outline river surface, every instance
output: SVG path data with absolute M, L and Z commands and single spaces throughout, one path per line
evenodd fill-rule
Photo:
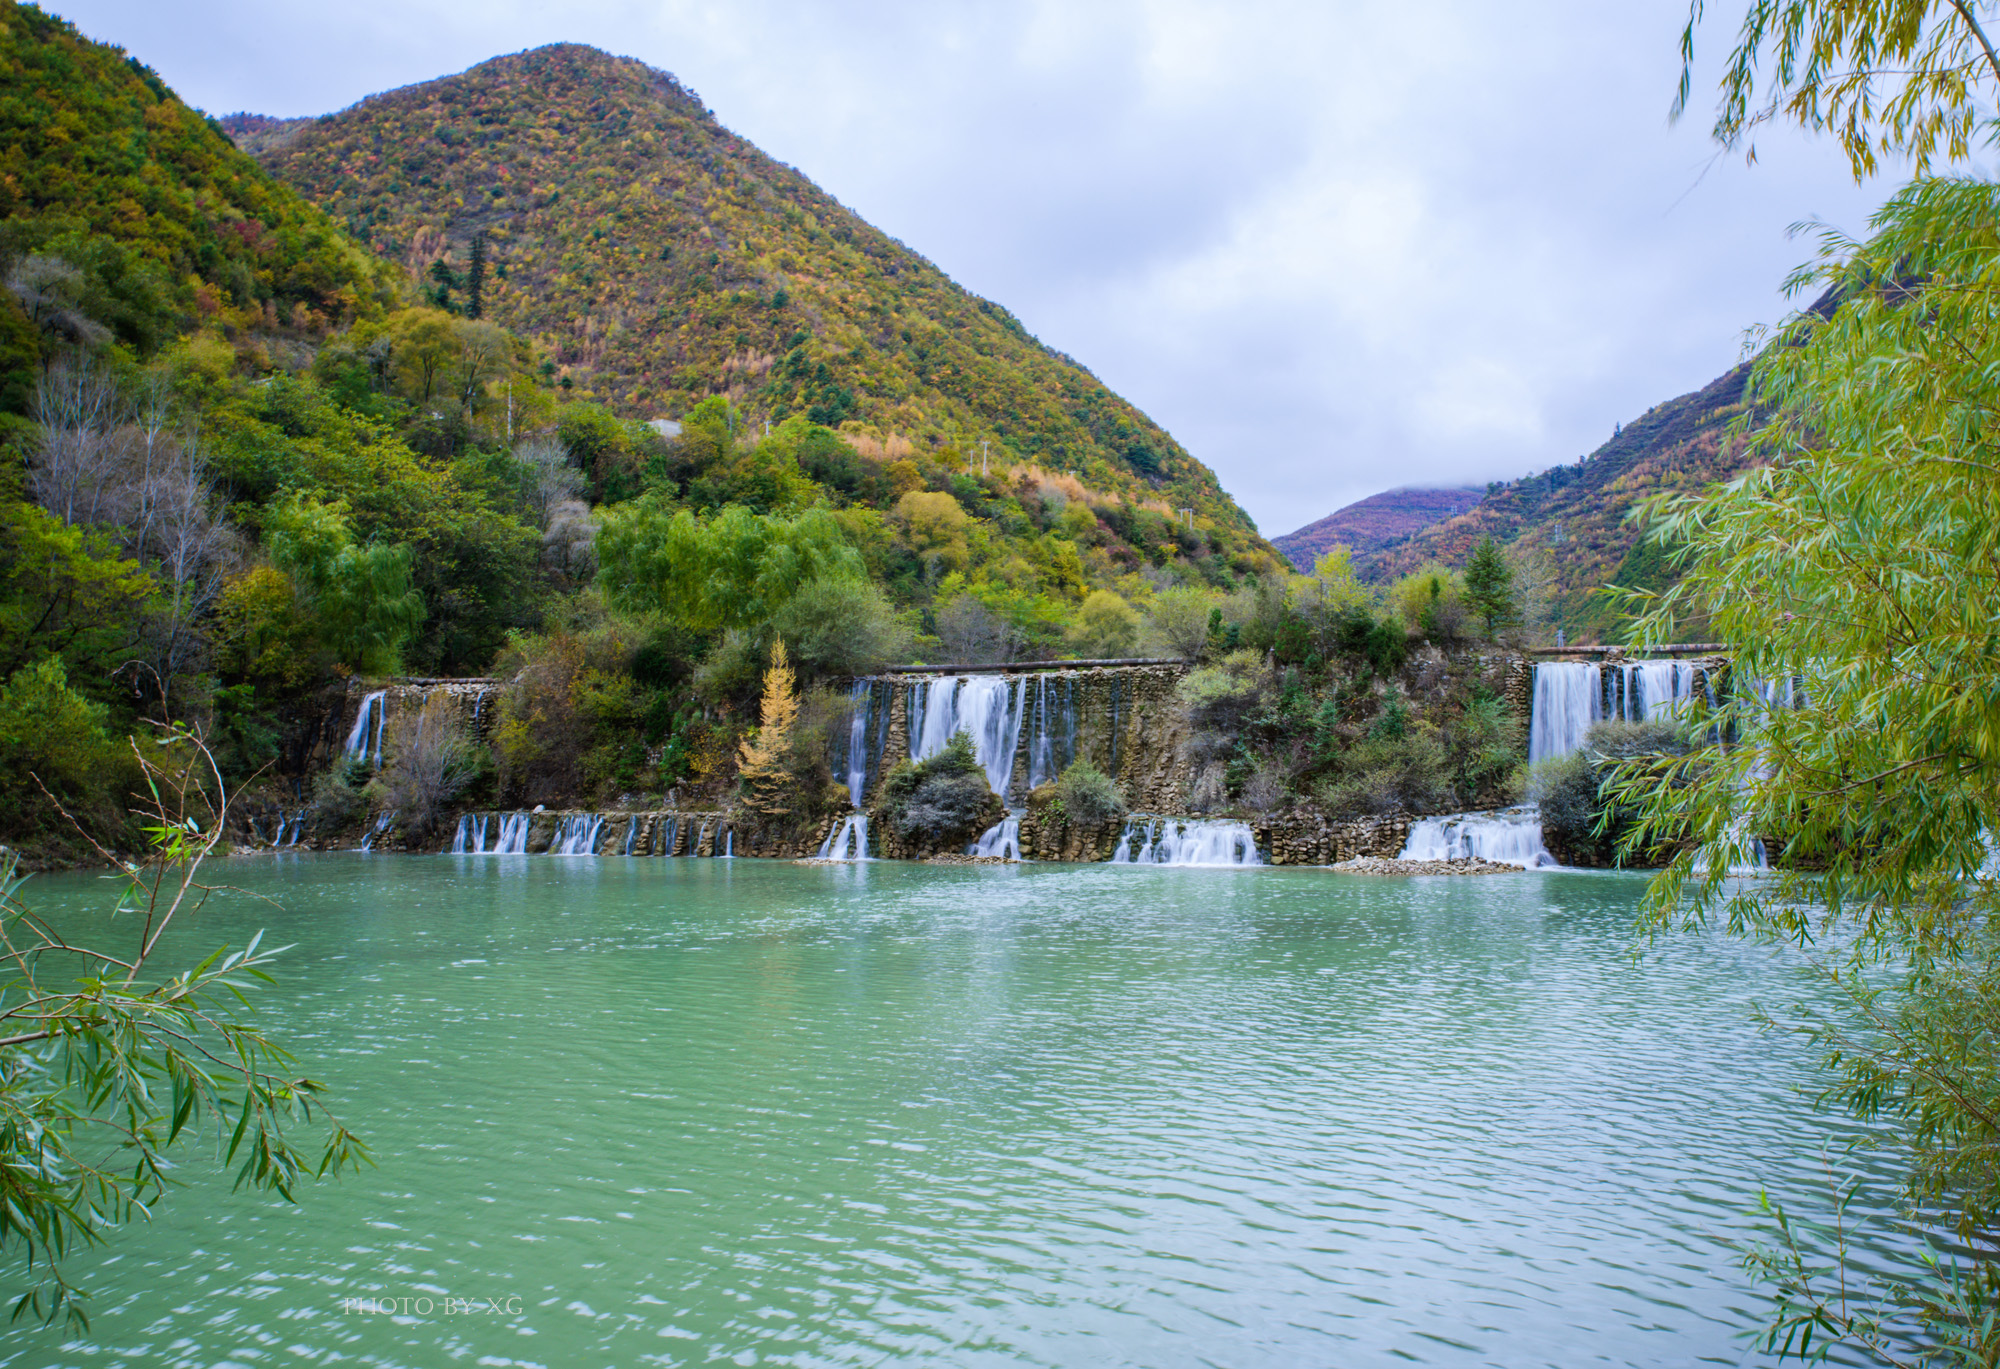
M 164 964 L 182 964 L 260 927 L 293 944 L 264 1020 L 337 1093 L 337 1111 L 373 1145 L 379 1167 L 303 1189 L 299 1207 L 228 1189 L 201 1142 L 180 1152 L 186 1181 L 155 1217 L 72 1265 L 96 1297 L 90 1338 L 16 1326 L 0 1331 L 2 1365 L 685 1365 L 1214 1366 L 1738 1364 L 1765 1300 L 1734 1262 L 1759 1186 L 1811 1188 L 1826 1131 L 1796 1093 L 1811 1077 L 1797 1045 L 1753 1028 L 1749 1002 L 1785 1003 L 1810 990 L 1787 956 L 1715 938 L 1673 937 L 1633 959 L 1636 876 L 1576 873 L 1380 880 L 1293 869 L 807 866 L 758 861 L 337 855 L 232 861 L 209 870 L 282 905 L 237 896 L 175 931 Z M 32 880 L 26 893 L 69 927 L 108 885 L 71 875 Z M 398 1299 L 392 1316 L 353 1300 Z

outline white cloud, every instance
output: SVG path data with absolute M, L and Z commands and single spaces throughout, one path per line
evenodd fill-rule
M 122 43 L 207 109 L 311 114 L 544 41 L 585 41 L 674 71 L 735 128 L 1089 365 L 1209 463 L 1269 533 L 1284 532 L 1387 485 L 1500 479 L 1574 458 L 1649 405 L 1704 383 L 1736 360 L 1740 330 L 1783 313 L 1778 284 L 1807 248 L 1784 237 L 1785 226 L 1816 212 L 1855 228 L 1881 191 L 1855 191 L 1832 148 L 1767 137 L 1758 169 L 1714 157 L 1697 118 L 1668 129 L 1682 0 L 1561 0 L 1529 7 L 1423 0 L 1388 6 L 1355 0 L 993 0 L 822 5 L 793 0 L 574 0 L 560 9 L 518 0 L 352 0 L 338 7 L 275 7 L 246 0 L 78 0 L 62 10 L 94 36 Z M 1703 51 L 1720 50 L 1733 17 L 1719 12 Z

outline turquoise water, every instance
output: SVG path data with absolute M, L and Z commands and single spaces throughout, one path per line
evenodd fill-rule
M 1729 1252 L 1760 1184 L 1812 1186 L 1823 1131 L 1794 1093 L 1808 1075 L 1792 1044 L 1754 1031 L 1748 1001 L 1788 1002 L 1806 987 L 1784 956 L 1715 939 L 1673 938 L 1636 963 L 1629 950 L 1637 877 L 1574 873 L 1388 881 L 1290 869 L 800 866 L 765 861 L 336 856 L 229 862 L 226 877 L 283 905 L 233 898 L 175 933 L 181 958 L 261 927 L 296 945 L 266 1013 L 377 1151 L 380 1167 L 305 1190 L 300 1207 L 228 1191 L 198 1146 L 160 1216 L 74 1266 L 97 1296 L 89 1340 L 15 1326 L 0 1335 L 0 1365 L 784 1365 L 1149 1366 L 1735 1364 L 1762 1303 Z M 77 910 L 105 886 L 70 876 L 33 881 L 39 906 Z M 398 1299 L 394 1315 L 359 1310 L 353 1299 Z

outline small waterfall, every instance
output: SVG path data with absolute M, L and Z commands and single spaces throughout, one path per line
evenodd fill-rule
M 868 820 L 866 814 L 857 812 L 848 816 L 824 841 L 816 854 L 815 859 L 837 861 L 860 861 L 868 859 Z
M 700 847 L 707 842 L 711 824 L 710 820 L 704 820 L 697 832 L 695 839 L 687 853 L 690 857 L 701 855 Z
M 375 839 L 390 828 L 394 818 L 394 814 L 384 814 L 378 818 L 372 830 L 365 835 L 359 849 L 363 852 L 370 852 Z
M 372 763 L 379 767 L 381 760 L 381 747 L 385 708 L 386 689 L 367 694 L 361 702 L 354 725 L 346 741 L 345 752 L 347 756 L 368 759 L 372 742 Z
M 515 812 L 502 817 L 492 852 L 499 854 L 525 854 L 531 815 L 525 812 Z
M 1591 725 L 1603 718 L 1602 675 L 1599 666 L 1587 664 L 1544 664 L 1535 667 L 1531 720 L 1529 758 L 1531 763 L 1564 756 L 1580 749 Z
M 1027 681 L 1022 677 L 986 676 L 974 677 L 942 676 L 911 688 L 909 721 L 912 760 L 923 761 L 941 752 L 959 730 L 970 734 L 975 755 L 994 793 L 1004 795 L 1013 768 L 1023 717 Z
M 868 730 L 873 692 L 873 682 L 859 679 L 854 685 L 851 694 L 853 712 L 850 724 L 846 765 L 846 779 L 851 804 L 856 808 L 861 807 L 868 777 Z
M 1075 742 L 1075 676 L 1042 674 L 1034 677 L 1033 702 L 1029 709 L 1028 788 L 1034 789 L 1057 778 L 1074 758 Z
M 659 855 L 670 856 L 674 855 L 676 842 L 679 834 L 679 818 L 670 817 L 664 822 L 659 840 Z
M 1010 815 L 987 830 L 970 846 L 968 853 L 979 857 L 996 858 L 1017 862 L 1022 860 L 1019 842 L 1020 817 Z
M 601 815 L 593 813 L 571 814 L 562 818 L 552 838 L 548 853 L 552 855 L 589 855 L 594 853 L 597 840 L 604 821 Z
M 640 822 L 636 816 L 629 816 L 627 820 L 627 827 L 625 839 L 621 854 L 629 858 L 633 853 L 633 848 L 640 826 Z
M 1696 670 L 1692 664 L 1676 661 L 1645 661 L 1621 664 L 1617 669 L 1615 708 L 1606 712 L 1624 721 L 1641 721 L 1656 717 L 1669 717 L 1674 706 L 1692 697 Z
M 452 854 L 471 854 L 484 852 L 488 819 L 483 815 L 466 814 L 461 816 L 451 850 Z
M 1256 848 L 1254 831 L 1244 822 L 1227 820 L 1139 818 L 1127 820 L 1110 863 L 1186 866 L 1243 867 L 1263 865 L 1263 861 Z
M 289 846 L 296 846 L 302 838 L 304 826 L 309 815 L 308 810 L 300 810 L 292 817 L 289 839 L 282 843 Z M 285 835 L 281 829 L 281 838 Z
M 725 831 L 725 850 L 723 854 L 724 858 L 733 858 L 733 826 Z
M 1397 859 L 1411 861 L 1448 861 L 1477 859 L 1530 869 L 1556 867 L 1558 863 L 1544 846 L 1538 808 L 1518 807 L 1494 813 L 1479 813 L 1425 818 L 1412 825 L 1405 846 Z

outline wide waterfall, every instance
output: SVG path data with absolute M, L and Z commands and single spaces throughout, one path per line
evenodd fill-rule
M 1603 717 L 1601 668 L 1592 664 L 1546 663 L 1535 666 L 1530 732 L 1529 759 L 1531 763 L 1567 755 L 1581 748 L 1589 728 Z
M 604 821 L 601 815 L 593 813 L 567 815 L 561 819 L 551 840 L 548 855 L 587 855 L 594 854 L 598 836 Z
M 345 749 L 346 756 L 369 760 L 372 742 L 372 763 L 379 767 L 382 759 L 382 737 L 386 711 L 385 702 L 387 690 L 368 693 L 360 704 L 354 724 L 346 740 Z
M 911 690 L 909 725 L 911 760 L 922 761 L 940 753 L 958 731 L 969 733 L 977 760 L 995 794 L 1005 794 L 1013 768 L 1022 723 L 1027 684 L 1025 677 L 983 676 L 939 676 Z
M 1241 821 L 1134 817 L 1126 822 L 1110 863 L 1185 866 L 1243 867 L 1263 865 L 1251 827 Z
M 1409 861 L 1449 861 L 1475 859 L 1532 869 L 1554 867 L 1559 864 L 1543 845 L 1540 815 L 1536 807 L 1519 807 L 1492 813 L 1477 813 L 1425 818 L 1413 824 L 1399 859 Z

